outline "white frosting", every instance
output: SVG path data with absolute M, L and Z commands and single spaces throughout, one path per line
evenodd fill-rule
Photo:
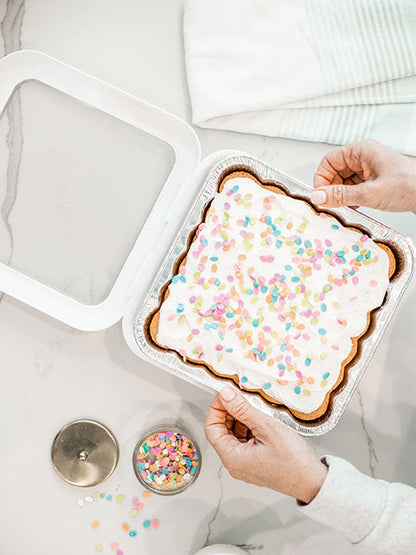
M 352 338 L 360 335 L 367 327 L 367 314 L 382 303 L 388 285 L 389 258 L 383 249 L 366 236 L 344 227 L 335 219 L 324 214 L 317 215 L 307 203 L 264 189 L 248 177 L 234 177 L 225 182 L 222 193 L 217 193 L 180 270 L 169 286 L 169 295 L 161 306 L 157 340 L 159 344 L 176 351 L 182 356 L 208 364 L 218 375 L 238 375 L 242 387 L 249 390 L 262 390 L 270 397 L 297 411 L 308 413 L 318 409 L 338 379 L 342 363 L 352 350 Z

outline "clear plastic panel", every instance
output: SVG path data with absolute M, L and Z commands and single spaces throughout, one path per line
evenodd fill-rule
M 78 101 L 46 85 L 30 79 L 16 88 L 6 108 L 0 116 L 0 262 L 5 264 L 85 304 L 96 305 L 106 298 L 135 242 L 139 233 L 175 162 L 174 152 L 168 144 L 150 135 Z

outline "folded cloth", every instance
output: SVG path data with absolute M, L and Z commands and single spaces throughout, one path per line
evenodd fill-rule
M 416 156 L 416 0 L 185 0 L 184 31 L 186 67 L 193 112 L 193 122 L 198 126 L 303 140 L 343 144 L 365 137 L 372 137 L 404 153 Z

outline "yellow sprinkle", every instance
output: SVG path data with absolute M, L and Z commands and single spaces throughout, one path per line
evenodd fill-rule
M 94 500 L 98 500 L 100 496 L 101 495 L 97 492 L 95 492 L 92 497 L 93 497 Z
M 310 390 L 306 389 L 303 390 L 304 395 L 308 396 L 312 395 L 311 394 Z
M 122 494 L 118 495 L 117 495 L 116 499 L 115 499 L 117 503 L 119 503 L 123 502 L 125 496 Z M 180 319 L 179 320 L 180 322 Z
M 102 544 L 101 543 L 97 543 L 95 544 L 95 548 L 98 552 L 102 552 L 103 550 L 104 549 Z
M 325 360 L 327 358 L 327 354 L 326 352 L 322 352 L 320 356 L 321 361 L 322 360 Z

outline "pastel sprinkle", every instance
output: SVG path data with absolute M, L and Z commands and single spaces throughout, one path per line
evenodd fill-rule
M 95 529 L 99 527 L 99 521 L 93 521 L 91 525 L 92 528 Z
M 118 548 L 119 544 L 117 542 L 113 542 L 111 543 L 110 544 L 110 548 L 114 550 Z
M 153 519 L 151 523 L 154 528 L 158 528 L 159 525 L 159 521 L 157 519 Z
M 143 527 L 145 528 L 147 528 L 151 525 L 151 521 L 147 519 L 147 521 L 146 519 L 143 523 Z
M 271 383 L 267 382 L 263 384 L 263 389 L 266 390 L 271 388 Z
M 124 501 L 124 498 L 125 496 L 121 494 L 120 494 L 115 498 L 117 499 L 115 499 L 117 503 L 120 503 Z
M 375 280 L 370 280 L 369 285 L 372 287 L 376 287 L 378 284 L 379 283 Z
M 294 391 L 296 394 L 300 394 L 301 392 L 301 388 L 298 386 L 297 385 L 294 389 Z
M 129 532 L 129 536 L 133 537 L 137 536 L 137 531 L 135 530 L 130 530 Z
M 96 551 L 101 552 L 102 552 L 104 548 L 102 544 L 100 543 L 96 543 L 95 546 Z
M 319 327 L 318 332 L 320 335 L 324 335 L 326 334 L 326 330 L 324 328 L 320 328 Z

